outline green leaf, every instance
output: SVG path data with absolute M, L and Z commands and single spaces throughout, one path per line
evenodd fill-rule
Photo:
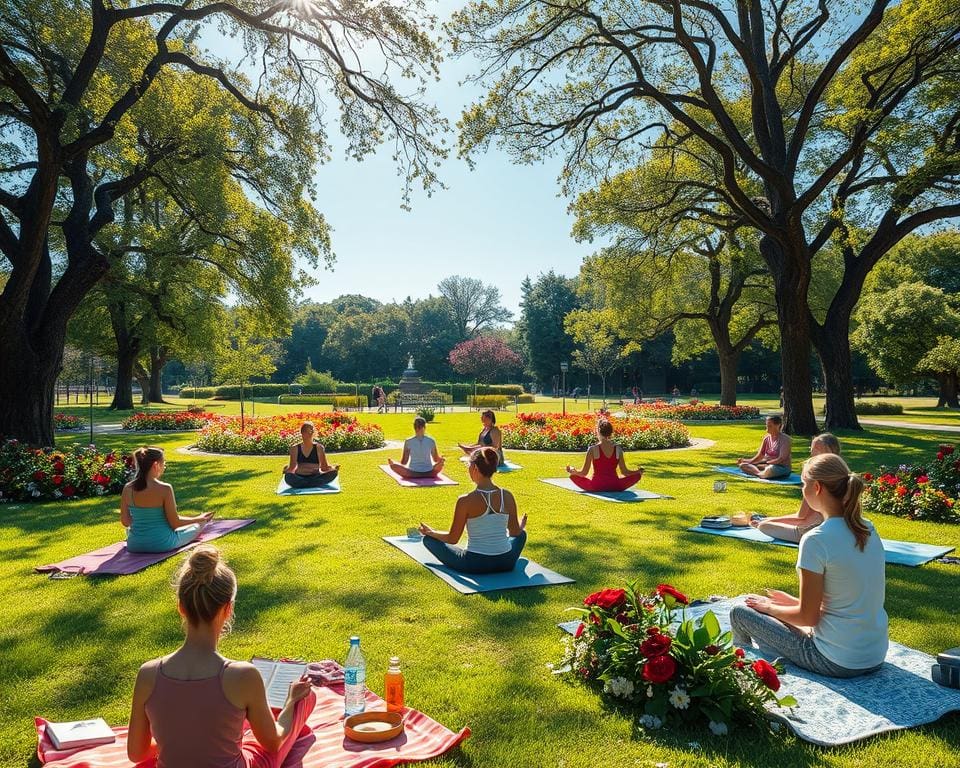
M 702 626 L 708 633 L 711 641 L 719 641 L 721 630 L 719 622 L 715 615 L 712 611 L 707 611 L 702 618 Z
M 694 647 L 697 651 L 701 650 L 711 643 L 711 637 L 709 631 L 705 628 L 702 627 L 695 630 L 693 634 Z
M 777 699 L 777 702 L 780 707 L 788 707 L 790 708 L 798 706 L 797 700 L 792 696 L 788 695 L 781 698 Z

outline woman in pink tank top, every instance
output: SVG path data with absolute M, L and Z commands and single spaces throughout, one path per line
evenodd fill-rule
M 306 677 L 291 685 L 284 708 L 274 720 L 260 673 L 249 663 L 227 660 L 217 652 L 218 640 L 232 617 L 237 578 L 215 548 L 207 545 L 196 548 L 181 568 L 177 579 L 178 607 L 185 624 L 186 637 L 182 646 L 170 655 L 145 663 L 140 669 L 135 686 L 127 745 L 128 758 L 135 764 L 156 757 L 156 768 L 280 768 L 302 730 L 317 701 Z M 248 722 L 251 732 L 244 732 Z
M 631 471 L 626 465 L 622 449 L 612 441 L 613 427 L 610 421 L 602 418 L 597 424 L 598 443 L 587 450 L 583 467 L 580 471 L 568 465 L 566 469 L 570 476 L 570 480 L 578 487 L 586 491 L 602 492 L 623 491 L 638 483 L 644 472 L 642 467 Z M 592 466 L 593 476 L 587 476 Z
M 789 477 L 792 471 L 792 444 L 790 436 L 782 431 L 782 417 L 778 415 L 767 415 L 766 420 L 766 433 L 759 449 L 753 457 L 737 459 L 737 465 L 743 473 L 766 479 L 775 479 Z

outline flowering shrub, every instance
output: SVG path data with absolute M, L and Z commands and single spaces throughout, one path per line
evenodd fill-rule
M 121 424 L 124 430 L 144 431 L 152 431 L 169 430 L 180 431 L 200 429 L 209 422 L 223 417 L 207 412 L 184 411 L 180 412 L 155 412 L 151 413 L 139 412 L 132 415 L 123 420 Z
M 922 466 L 901 465 L 895 469 L 881 466 L 876 475 L 865 473 L 861 476 L 866 484 L 866 491 L 861 499 L 865 512 L 887 514 L 914 519 L 956 523 L 960 522 L 960 509 L 956 505 L 960 492 L 960 457 L 955 452 L 955 445 L 941 444 L 933 462 Z
M 623 409 L 629 418 L 657 418 L 696 421 L 715 421 L 759 418 L 760 412 L 759 407 L 749 406 L 728 406 L 713 404 L 709 404 L 696 400 L 692 400 L 687 404 L 672 404 L 665 401 L 659 400 L 652 403 L 645 403 L 634 405 L 626 405 Z
M 70 414 L 58 412 L 54 414 L 54 424 L 55 430 L 61 431 L 70 430 L 74 430 L 83 428 L 85 423 L 81 417 Z
M 245 428 L 241 429 L 241 421 L 239 417 L 217 419 L 208 423 L 199 433 L 195 447 L 207 451 L 223 453 L 279 455 L 286 454 L 291 446 L 301 439 L 300 430 L 303 421 L 312 421 L 316 429 L 315 439 L 323 445 L 327 451 L 347 451 L 381 447 L 385 444 L 382 428 L 374 424 L 360 424 L 354 416 L 336 412 L 328 413 L 292 413 L 268 417 L 246 419 Z
M 562 670 L 596 689 L 611 703 L 634 710 L 641 726 L 650 729 L 678 723 L 706 723 L 715 735 L 726 734 L 729 728 L 741 724 L 767 724 L 766 706 L 794 707 L 797 701 L 789 696 L 778 698 L 780 665 L 760 659 L 750 663 L 742 649 L 733 646 L 730 632 L 722 632 L 716 616 L 710 610 L 697 620 L 688 620 L 683 609 L 688 603 L 687 597 L 670 585 L 661 584 L 650 594 L 639 594 L 635 582 L 624 589 L 606 589 L 588 596 L 577 610 L 584 616 L 573 638 L 566 638 Z
M 596 442 L 596 416 L 592 414 L 573 414 L 565 416 L 552 413 L 529 413 L 518 415 L 518 420 L 502 426 L 503 445 L 508 448 L 554 451 L 574 451 L 585 450 Z M 625 450 L 658 449 L 688 445 L 690 441 L 688 428 L 678 421 L 658 420 L 622 419 L 608 417 L 614 428 L 614 440 Z
M 101 454 L 93 447 L 76 447 L 70 451 L 32 449 L 15 440 L 5 440 L 0 445 L 0 502 L 21 501 L 41 501 L 53 499 L 72 499 L 118 492 L 133 474 L 133 459 L 131 455 Z

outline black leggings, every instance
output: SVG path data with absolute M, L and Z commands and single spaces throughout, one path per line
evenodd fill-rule
M 284 473 L 284 480 L 289 487 L 302 489 L 318 487 L 326 485 L 336 478 L 338 474 L 338 470 L 334 469 L 326 472 L 322 472 L 310 475 L 303 475 L 292 473 Z
M 508 537 L 510 548 L 507 552 L 499 555 L 486 555 L 468 551 L 458 546 L 448 544 L 432 537 L 426 536 L 422 539 L 424 547 L 445 566 L 462 573 L 480 574 L 512 571 L 516 565 L 527 539 L 525 529 L 516 537 Z

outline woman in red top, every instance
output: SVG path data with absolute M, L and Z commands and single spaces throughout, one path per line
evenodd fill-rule
M 610 421 L 602 419 L 597 424 L 598 443 L 587 450 L 583 467 L 579 471 L 568 465 L 566 469 L 572 482 L 583 490 L 598 492 L 623 491 L 638 483 L 644 472 L 642 466 L 633 471 L 627 467 L 622 449 L 612 441 L 613 427 Z M 592 466 L 593 476 L 587 476 Z
M 228 660 L 217 652 L 218 641 L 232 617 L 237 588 L 236 577 L 213 546 L 203 545 L 194 550 L 182 566 L 177 579 L 178 608 L 184 622 L 186 637 L 182 646 L 172 654 L 147 662 L 141 667 L 135 685 L 127 745 L 128 758 L 135 764 L 156 757 L 156 768 L 279 768 L 297 739 L 317 701 L 307 678 L 291 684 L 284 708 L 275 719 L 269 706 L 261 673 L 249 663 Z M 245 720 L 253 734 L 245 735 Z

